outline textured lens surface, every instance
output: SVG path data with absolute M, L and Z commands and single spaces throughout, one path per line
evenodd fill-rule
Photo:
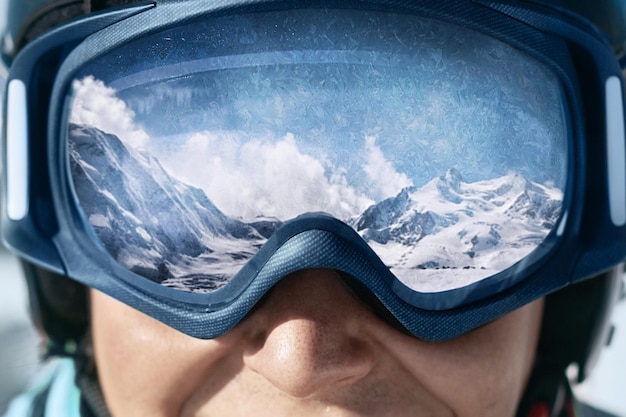
M 310 10 L 223 18 L 191 24 L 129 43 L 85 67 L 72 84 L 68 145 L 76 194 L 88 220 L 105 248 L 120 264 L 149 279 L 186 291 L 207 292 L 224 286 L 284 222 L 302 213 L 323 211 L 354 227 L 397 277 L 416 291 L 433 292 L 461 287 L 501 272 L 530 255 L 556 226 L 561 213 L 566 176 L 567 134 L 559 83 L 551 72 L 523 53 L 495 39 L 453 25 L 427 19 L 387 14 Z

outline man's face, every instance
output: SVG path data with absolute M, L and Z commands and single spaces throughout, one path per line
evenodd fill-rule
M 401 332 L 376 315 L 345 286 L 335 272 L 328 270 L 306 270 L 282 280 L 264 301 L 240 324 L 222 337 L 212 340 L 198 340 L 178 332 L 96 291 L 92 293 L 93 338 L 99 376 L 106 400 L 114 416 L 217 416 L 221 417 L 250 416 L 372 416 L 513 417 L 533 364 L 543 308 L 543 301 L 535 302 L 477 330 L 445 343 L 428 343 Z

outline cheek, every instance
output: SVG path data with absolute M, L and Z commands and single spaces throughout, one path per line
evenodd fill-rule
M 441 395 L 442 399 L 453 406 L 459 416 L 490 416 L 497 417 L 515 415 L 515 411 L 528 381 L 534 363 L 543 310 L 543 299 L 515 311 L 492 323 L 450 342 L 431 345 L 426 353 L 434 367 L 429 371 L 446 377 L 436 379 L 439 385 L 436 389 Z
M 108 405 L 114 416 L 168 416 L 177 415 L 185 402 L 212 372 L 213 368 L 226 349 L 220 344 L 214 341 L 204 341 L 191 338 L 171 329 L 103 294 L 92 290 L 92 325 L 93 341 L 100 382 Z

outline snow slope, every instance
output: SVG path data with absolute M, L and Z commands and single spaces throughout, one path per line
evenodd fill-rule
M 70 125 L 69 140 L 71 169 L 80 203 L 96 233 L 109 253 L 120 263 L 136 273 L 166 285 L 184 285 L 184 281 L 193 281 L 197 291 L 218 288 L 251 257 L 280 223 L 274 219 L 263 219 L 251 224 L 225 216 L 206 196 L 203 191 L 178 181 L 167 173 L 156 159 L 147 153 L 130 150 L 117 137 L 94 128 Z
M 463 286 L 511 266 L 538 246 L 557 222 L 561 208 L 562 194 L 559 190 L 531 182 L 517 174 L 510 174 L 499 178 L 471 183 L 465 182 L 457 170 L 451 169 L 444 175 L 432 180 L 421 188 L 407 187 L 397 195 L 370 207 L 361 215 L 349 222 L 374 249 L 397 276 L 412 288 L 425 292 L 444 290 Z

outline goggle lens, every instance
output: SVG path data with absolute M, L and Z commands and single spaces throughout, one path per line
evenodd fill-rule
M 68 127 L 68 148 L 76 195 L 93 230 L 104 247 L 121 265 L 141 276 L 184 291 L 211 292 L 226 285 L 285 221 L 307 212 L 325 212 L 345 222 L 357 231 L 399 280 L 417 292 L 438 292 L 466 286 L 507 270 L 529 256 L 557 227 L 562 214 L 567 173 L 568 135 L 562 94 L 557 77 L 536 59 L 492 37 L 449 23 L 420 17 L 374 12 L 296 10 L 287 12 L 234 16 L 195 22 L 137 39 L 118 47 L 81 68 L 72 85 Z

